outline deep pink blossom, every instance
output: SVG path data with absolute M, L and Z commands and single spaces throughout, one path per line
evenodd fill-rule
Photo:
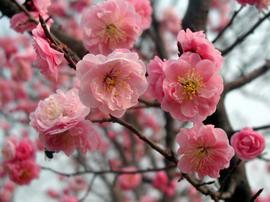
M 163 87 L 163 81 L 165 77 L 164 70 L 165 66 L 163 61 L 157 56 L 155 56 L 153 60 L 151 60 L 147 67 L 148 76 L 147 79 L 149 84 L 149 88 L 148 89 L 152 96 L 158 100 L 160 102 L 161 102 L 164 96 Z
M 43 29 L 40 24 L 31 32 L 33 33 L 34 47 L 37 53 L 37 56 L 36 65 L 46 77 L 52 80 L 57 81 L 59 72 L 60 66 L 64 59 L 64 54 L 50 47 L 50 45 L 47 40 L 45 35 Z
M 121 189 L 126 190 L 130 190 L 135 188 L 139 186 L 142 180 L 142 178 L 141 174 L 137 173 L 133 174 L 124 174 L 120 175 L 117 179 L 119 185 Z M 121 169 L 124 171 L 135 171 L 138 169 L 135 167 L 131 166 Z
M 231 138 L 231 144 L 233 147 L 237 156 L 241 159 L 244 160 L 250 160 L 255 158 L 262 153 L 265 147 L 265 139 L 263 135 L 262 134 L 255 131 L 251 128 L 244 128 L 239 132 L 235 133 Z
M 234 154 L 233 148 L 229 145 L 229 141 L 225 132 L 221 128 L 216 128 L 212 125 L 202 125 L 190 129 L 182 128 L 177 136 L 177 142 L 180 146 L 178 151 L 179 157 L 178 167 L 182 173 L 197 173 L 201 177 L 207 176 L 215 178 L 219 177 L 220 170 L 229 167 L 230 161 Z
M 193 32 L 189 29 L 185 30 L 187 31 L 181 30 L 178 34 L 177 39 L 181 46 L 182 51 L 185 53 L 185 52 L 189 52 L 196 53 L 200 55 L 201 59 L 207 59 L 211 61 L 215 64 L 216 69 L 220 69 L 222 65 L 223 61 L 223 57 L 222 57 L 220 52 L 216 49 L 215 48 L 211 42 L 207 40 L 205 35 L 202 31 L 194 32 Z
M 130 5 L 130 3 L 124 0 L 108 0 L 92 6 L 88 9 L 84 11 L 83 16 L 81 22 L 81 29 L 82 29 L 84 38 L 83 39 L 84 44 L 88 50 L 92 53 L 96 54 L 100 53 L 104 54 L 108 54 L 117 48 L 131 48 L 135 42 L 142 30 L 141 25 L 141 20 L 140 16 L 136 13 L 134 7 Z
M 86 153 L 88 151 L 94 151 L 98 149 L 100 144 L 100 138 L 98 133 L 91 122 L 89 121 L 82 121 L 72 128 L 66 131 L 52 135 L 40 134 L 39 138 L 44 145 L 47 150 L 57 152 L 62 151 L 68 156 L 72 154 L 76 149 L 80 150 L 82 153 Z
M 185 53 L 177 60 L 167 60 L 164 68 L 165 78 L 163 84 L 163 90 L 165 95 L 162 100 L 161 105 L 162 109 L 169 112 L 173 117 L 182 121 L 201 121 L 214 112 L 223 90 L 223 81 L 216 69 L 214 63 L 209 60 L 201 60 L 198 54 L 190 53 Z
M 108 56 L 87 54 L 77 65 L 77 77 L 80 81 L 80 92 L 79 94 L 82 101 L 85 105 L 91 108 L 97 108 L 102 112 L 106 114 L 110 114 L 117 117 L 121 117 L 127 109 L 137 104 L 138 103 L 138 99 L 145 91 L 147 87 L 147 83 L 145 75 L 146 71 L 145 66 L 136 53 L 125 50 L 116 50 Z
M 40 170 L 39 166 L 36 164 L 34 160 L 30 159 L 29 160 L 19 161 L 18 161 L 15 163 L 11 163 L 7 164 L 8 175 L 12 181 L 20 185 L 25 185 L 30 183 L 33 179 L 38 178 Z
M 35 111 L 30 114 L 30 125 L 36 129 L 40 133 L 47 135 L 49 135 L 61 133 L 73 127 L 83 120 L 91 110 L 82 104 L 79 98 L 77 89 L 74 88 L 66 92 L 60 91 L 62 90 L 57 90 L 56 94 L 53 94 L 44 100 L 40 101 Z
M 152 9 L 150 0 L 126 0 L 128 1 L 134 6 L 135 10 L 141 18 L 141 21 L 142 25 L 141 25 L 143 29 L 148 29 L 150 26 L 151 25 Z

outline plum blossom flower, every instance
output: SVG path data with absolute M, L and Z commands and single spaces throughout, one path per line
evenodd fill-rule
M 235 133 L 231 138 L 231 144 L 233 147 L 237 156 L 241 159 L 244 160 L 250 160 L 255 158 L 262 153 L 265 147 L 265 139 L 263 135 L 262 134 L 255 131 L 251 128 L 244 128 L 239 132 Z
M 34 44 L 33 45 L 37 53 L 36 65 L 41 71 L 41 73 L 45 75 L 49 79 L 57 81 L 58 77 L 58 74 L 60 66 L 64 59 L 64 54 L 50 47 L 50 45 L 47 40 L 43 30 L 40 24 L 32 31 L 33 35 Z
M 141 21 L 142 25 L 141 25 L 143 29 L 148 29 L 150 27 L 151 23 L 152 8 L 151 5 L 150 0 L 126 0 L 129 2 L 134 6 L 135 10 L 140 17 L 141 17 Z
M 81 22 L 81 26 L 83 33 L 83 40 L 84 44 L 88 50 L 92 53 L 97 54 L 101 53 L 104 54 L 108 54 L 115 49 L 120 48 L 131 48 L 140 34 L 142 30 L 141 25 L 141 20 L 140 16 L 136 13 L 134 8 L 129 2 L 122 0 L 108 0 L 101 3 L 92 6 L 84 11 Z
M 240 4 L 244 5 L 248 5 L 247 4 L 256 6 L 257 8 L 261 10 L 263 9 L 267 9 L 267 8 L 270 4 L 270 0 L 237 0 Z
M 36 163 L 34 160 L 30 159 L 29 160 L 19 161 L 18 161 L 15 163 L 13 163 L 7 164 L 7 171 L 9 176 L 12 181 L 20 185 L 25 185 L 30 183 L 33 179 L 38 178 L 40 170 L 40 168 Z
M 139 186 L 141 182 L 142 178 L 141 174 L 137 173 L 131 174 L 123 174 L 118 177 L 118 183 L 121 189 L 126 190 L 130 190 L 135 188 Z M 131 166 L 121 169 L 124 171 L 135 171 L 138 169 L 135 167 Z
M 14 159 L 16 154 L 16 146 L 13 141 L 12 141 L 8 139 L 6 140 L 5 140 L 4 144 L 3 144 L 1 152 L 3 157 L 4 161 L 8 161 Z
M 229 145 L 229 141 L 225 132 L 221 128 L 216 128 L 212 125 L 200 125 L 190 129 L 186 128 L 182 128 L 177 136 L 177 142 L 180 146 L 178 152 L 179 156 L 178 167 L 182 173 L 197 173 L 201 178 L 207 176 L 215 178 L 219 177 L 220 170 L 228 167 L 231 159 L 234 154 L 233 148 Z
M 201 60 L 198 54 L 190 53 L 185 53 L 177 60 L 170 60 L 166 61 L 166 67 L 164 68 L 165 78 L 163 84 L 164 97 L 163 98 L 161 104 L 162 109 L 169 112 L 173 117 L 182 121 L 202 121 L 216 110 L 216 106 L 220 98 L 220 95 L 223 90 L 223 80 L 216 70 L 214 63 L 209 60 Z
M 87 54 L 77 65 L 77 77 L 80 81 L 80 88 L 79 95 L 83 103 L 90 108 L 97 108 L 105 114 L 110 114 L 117 117 L 121 117 L 125 113 L 126 109 L 130 108 L 138 103 L 138 98 L 147 90 L 147 81 L 145 76 L 146 70 L 145 66 L 141 60 L 140 61 L 137 54 L 128 50 L 121 50 L 117 49 L 108 56 Z
M 222 57 L 220 52 L 216 49 L 215 48 L 212 43 L 207 40 L 205 34 L 201 31 L 197 32 L 193 32 L 189 29 L 185 30 L 187 31 L 181 30 L 178 34 L 177 39 L 181 46 L 183 53 L 188 52 L 196 53 L 199 54 L 202 59 L 207 59 L 211 61 L 215 64 L 216 69 L 220 69 L 222 65 L 223 61 L 223 57 Z
M 78 93 L 78 89 L 73 88 L 65 93 L 61 90 L 57 90 L 56 94 L 53 94 L 44 100 L 40 101 L 35 111 L 30 114 L 30 125 L 34 128 L 40 133 L 46 135 L 51 135 L 60 133 L 64 132 L 73 127 L 83 120 L 87 115 L 89 113 L 90 109 L 82 104 L 79 98 Z
M 68 156 L 70 156 L 74 151 L 76 149 L 80 150 L 82 153 L 86 153 L 88 151 L 93 151 L 99 148 L 100 143 L 100 139 L 99 135 L 93 125 L 90 121 L 86 120 L 82 121 L 72 128 L 66 131 L 52 135 L 40 134 L 39 138 L 46 148 L 47 150 L 57 152 L 62 151 Z
M 163 86 L 163 81 L 165 77 L 164 70 L 165 66 L 163 61 L 157 56 L 155 56 L 154 59 L 151 60 L 147 67 L 148 76 L 147 78 L 149 85 L 148 89 L 152 96 L 155 98 L 160 102 L 161 102 L 163 97 L 164 97 L 164 94 L 162 86 Z

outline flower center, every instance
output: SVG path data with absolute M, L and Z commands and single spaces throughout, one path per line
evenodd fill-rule
M 106 26 L 105 31 L 105 39 L 106 41 L 111 40 L 113 40 L 115 42 L 119 42 L 121 39 L 123 35 L 123 32 L 119 29 L 113 24 L 110 24 Z
M 197 151 L 197 157 L 201 159 L 202 158 L 206 157 L 208 154 L 208 148 L 206 147 L 199 147 Z
M 196 74 L 196 73 L 193 69 L 192 71 L 188 73 L 185 77 L 178 77 L 178 81 L 181 86 L 182 86 L 184 97 L 187 100 L 192 100 L 194 96 L 196 96 L 199 90 L 202 86 L 202 80 L 200 76 Z
M 105 90 L 111 92 L 112 90 L 116 85 L 116 78 L 115 76 L 107 75 L 106 76 L 104 80 L 105 88 Z
M 49 100 L 46 107 L 45 108 L 45 112 L 47 116 L 50 120 L 53 120 L 60 116 L 62 112 L 62 108 L 55 102 L 53 100 Z

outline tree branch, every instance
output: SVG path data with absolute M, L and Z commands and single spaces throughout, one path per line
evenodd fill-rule
M 266 61 L 266 63 L 262 66 L 261 67 L 254 70 L 246 75 L 241 76 L 235 80 L 226 84 L 225 85 L 224 91 L 223 93 L 225 94 L 233 90 L 241 87 L 247 84 L 260 76 L 264 74 L 269 70 L 270 70 L 270 61 Z
M 222 55 L 224 56 L 226 55 L 230 52 L 241 43 L 250 35 L 255 31 L 255 29 L 259 27 L 264 21 L 270 17 L 270 10 L 265 16 L 257 21 L 247 32 L 243 34 L 239 37 L 236 40 L 233 44 L 224 50 L 222 51 Z

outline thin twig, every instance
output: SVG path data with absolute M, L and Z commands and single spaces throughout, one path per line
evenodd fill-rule
M 255 202 L 256 198 L 258 198 L 261 193 L 262 193 L 263 189 L 264 188 L 262 188 L 258 190 L 252 197 L 250 201 L 251 202 Z
M 235 11 L 227 25 L 223 28 L 212 42 L 213 43 L 215 43 L 225 32 L 233 23 L 233 22 L 236 17 L 244 7 L 245 6 L 241 6 L 237 11 Z
M 236 39 L 234 43 L 224 50 L 222 51 L 222 55 L 224 56 L 228 54 L 230 52 L 247 38 L 250 34 L 254 32 L 256 28 L 258 28 L 270 15 L 270 10 L 265 16 L 257 21 L 247 32 L 243 34 L 239 37 Z
M 94 175 L 91 180 L 88 186 L 87 190 L 80 200 L 79 201 L 79 202 L 83 202 L 87 197 L 89 195 L 90 191 L 92 188 L 95 180 L 97 176 L 98 175 Z

